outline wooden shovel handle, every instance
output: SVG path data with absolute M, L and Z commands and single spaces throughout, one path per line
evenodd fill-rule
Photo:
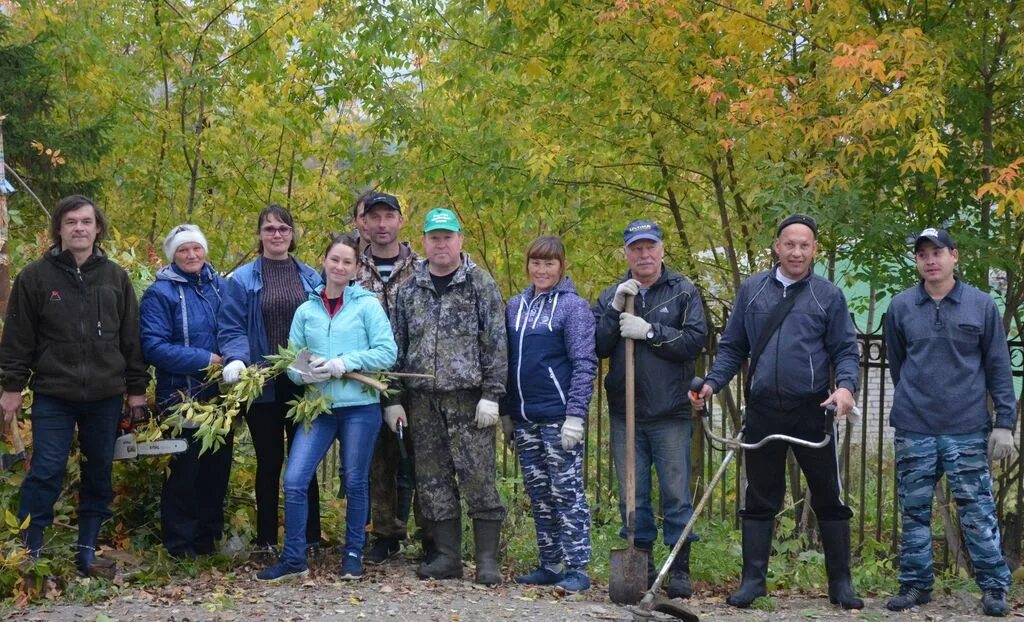
M 628 546 L 633 549 L 635 536 L 636 492 L 635 433 L 635 344 L 634 339 L 626 338 L 624 346 L 625 350 L 625 433 L 626 527 Z M 631 314 L 635 313 L 635 297 L 630 295 L 625 298 L 625 312 Z

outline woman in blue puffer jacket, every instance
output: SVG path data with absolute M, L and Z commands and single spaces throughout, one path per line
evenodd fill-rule
M 205 386 L 205 367 L 222 362 L 217 343 L 217 318 L 226 283 L 206 261 L 207 240 L 198 226 L 183 224 L 172 229 L 163 242 L 163 251 L 172 263 L 158 271 L 155 283 L 144 293 L 140 306 L 140 323 L 142 347 L 145 360 L 155 368 L 157 381 L 156 402 L 162 413 L 166 413 L 186 396 L 201 400 L 217 396 L 217 385 Z M 189 444 L 188 450 L 171 458 L 167 477 L 161 494 L 161 521 L 164 546 L 173 557 L 187 557 L 212 553 L 222 534 L 224 523 L 224 505 L 231 465 L 233 435 L 229 431 L 224 447 L 199 456 L 200 443 L 191 443 L 195 428 L 184 428 L 183 437 Z
M 366 536 L 365 527 L 369 511 L 369 471 L 372 454 L 382 422 L 379 393 L 343 376 L 350 371 L 375 371 L 391 369 L 397 359 L 397 346 L 386 313 L 375 295 L 352 282 L 359 270 L 359 254 L 355 243 L 347 236 L 338 236 L 332 240 L 324 254 L 323 267 L 326 283 L 309 296 L 309 300 L 296 309 L 288 341 L 295 347 L 308 349 L 312 356 L 308 371 L 287 370 L 289 376 L 296 384 L 311 385 L 329 400 L 331 412 L 317 416 L 308 428 L 297 426 L 285 473 L 285 534 L 284 545 L 279 561 L 258 574 L 258 580 L 275 581 L 304 576 L 307 572 L 304 532 L 307 520 L 307 489 L 319 464 L 336 439 L 340 441 L 347 501 L 345 543 L 340 575 L 343 580 L 362 578 L 362 551 Z
M 515 580 L 521 584 L 556 585 L 569 592 L 583 591 L 591 586 L 587 571 L 591 551 L 589 508 L 584 494 L 582 473 L 584 425 L 593 391 L 597 365 L 595 349 L 595 321 L 588 302 L 578 295 L 570 279 L 565 275 L 566 259 L 563 243 L 557 236 L 540 236 L 527 249 L 526 270 L 532 285 L 510 300 L 506 308 L 509 361 L 509 379 L 503 404 L 502 423 L 506 439 L 513 437 L 522 469 L 524 486 L 530 497 L 540 553 L 540 565 L 534 571 Z

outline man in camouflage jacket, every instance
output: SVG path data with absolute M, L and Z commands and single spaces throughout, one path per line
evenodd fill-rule
M 410 434 L 404 434 L 400 441 L 391 431 L 381 429 L 372 458 L 370 475 L 372 531 L 374 542 L 364 556 L 364 561 L 369 564 L 383 563 L 398 553 L 404 539 L 413 496 L 412 455 L 414 450 Z M 415 264 L 422 259 L 406 242 L 400 242 L 398 237 L 404 222 L 400 204 L 396 196 L 382 193 L 371 193 L 363 198 L 360 216 L 364 223 L 366 247 L 363 251 L 360 269 L 356 280 L 362 287 L 376 295 L 392 321 L 399 286 L 412 276 Z M 417 524 L 421 530 L 425 552 L 429 555 L 433 541 L 423 529 L 423 521 L 417 509 Z M 406 444 L 405 460 L 399 450 L 399 443 Z
M 421 578 L 461 578 L 461 498 L 465 499 L 474 522 L 477 572 L 475 582 L 491 585 L 501 581 L 497 550 L 505 509 L 495 487 L 495 424 L 499 421 L 498 402 L 504 394 L 507 375 L 507 347 L 503 304 L 496 284 L 486 272 L 467 261 L 461 250 L 463 239 L 459 222 L 449 209 L 435 209 L 428 213 L 424 229 L 424 246 L 427 260 L 416 265 L 412 278 L 400 286 L 392 319 L 399 350 L 397 369 L 402 372 L 430 375 L 424 378 L 403 378 L 401 398 L 392 397 L 384 415 L 392 430 L 399 421 L 408 421 L 413 432 L 416 461 L 416 490 L 424 516 L 433 531 L 437 556 L 423 563 L 416 571 Z

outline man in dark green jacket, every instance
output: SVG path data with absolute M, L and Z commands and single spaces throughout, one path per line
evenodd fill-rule
M 44 529 L 53 521 L 53 507 L 61 491 L 76 425 L 82 455 L 78 518 L 79 525 L 77 559 L 80 572 L 88 575 L 93 564 L 101 521 L 112 516 L 109 507 L 113 497 L 111 477 L 114 443 L 126 393 L 128 407 L 145 406 L 149 376 L 141 353 L 137 300 L 127 272 L 109 260 L 98 245 L 107 231 L 106 219 L 92 200 L 74 194 L 59 201 L 51 219 L 52 247 L 38 260 L 26 267 L 15 279 L 0 344 L 0 383 L 3 389 L 0 405 L 6 427 L 16 425 L 25 386 L 33 389 L 32 422 L 33 453 L 31 468 L 21 487 L 18 518 L 32 517 L 23 539 L 32 556 L 38 557 L 44 545 Z

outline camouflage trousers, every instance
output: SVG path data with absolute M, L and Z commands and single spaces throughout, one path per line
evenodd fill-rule
M 475 421 L 475 410 L 480 397 L 480 391 L 471 390 L 438 393 L 420 392 L 409 394 L 405 401 L 416 457 L 416 491 L 425 520 L 437 522 L 457 518 L 461 515 L 461 498 L 465 497 L 471 518 L 500 521 L 504 519 L 506 511 L 496 488 L 496 466 L 495 427 L 477 428 Z
M 375 446 L 370 469 L 370 504 L 373 536 L 379 538 L 405 540 L 407 533 L 407 524 L 411 504 L 414 509 L 417 526 L 422 529 L 423 523 L 418 500 L 413 505 L 414 468 L 413 463 L 414 449 L 409 431 L 405 430 L 404 441 L 400 441 L 397 436 L 383 421 Z M 399 442 L 405 443 L 407 458 L 403 460 L 399 446 Z
M 561 442 L 561 422 L 541 424 L 515 421 L 515 445 L 522 471 L 524 487 L 530 498 L 542 566 L 552 566 L 564 562 L 568 568 L 585 568 L 590 560 L 590 511 L 584 492 L 582 468 L 584 443 L 580 443 L 572 450 L 563 450 Z
M 900 584 L 930 590 L 934 582 L 932 550 L 931 511 L 936 482 L 945 474 L 949 488 L 957 506 L 967 548 L 975 570 L 976 581 L 982 589 L 1009 589 L 1011 575 L 1001 553 L 1000 536 L 992 490 L 992 482 L 987 457 L 987 436 L 985 432 L 955 435 L 929 435 L 896 430 L 895 445 L 899 495 L 902 511 L 902 537 L 900 557 Z

